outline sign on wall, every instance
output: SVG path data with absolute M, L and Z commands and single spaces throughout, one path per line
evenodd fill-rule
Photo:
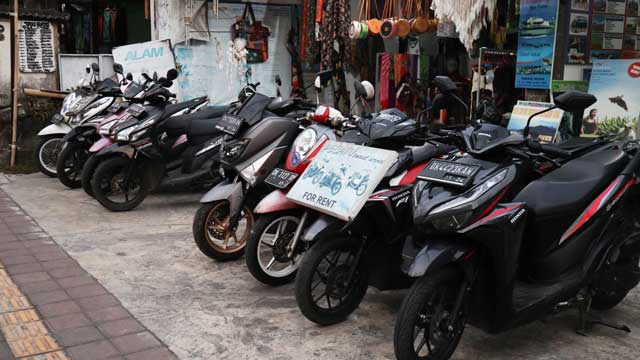
M 397 152 L 333 141 L 329 141 L 322 149 L 307 168 L 286 196 L 295 202 L 343 220 L 349 221 L 355 218 L 397 157 Z
M 640 58 L 640 25 L 639 0 L 592 0 L 591 13 L 591 33 L 590 37 L 591 55 L 591 61 L 595 62 L 599 60 L 610 59 L 627 59 Z
M 555 41 L 556 21 L 558 10 L 558 0 L 521 0 L 516 76 L 516 88 L 541 89 L 549 89 L 551 84 L 551 78 L 553 67 Z
M 19 30 L 19 71 L 27 73 L 45 73 L 54 72 L 56 69 L 54 45 L 54 32 L 51 23 L 44 21 L 20 21 Z
M 158 40 L 117 47 L 113 48 L 112 51 L 114 62 L 122 65 L 125 73 L 132 73 L 135 79 L 139 81 L 144 81 L 141 74 L 145 73 L 152 77 L 154 72 L 157 72 L 158 77 L 164 77 L 169 69 L 175 69 L 175 61 L 169 40 Z
M 640 104 L 637 93 L 640 86 L 640 59 L 594 60 L 592 74 L 589 88 L 589 92 L 596 96 L 597 102 L 585 112 L 585 117 L 582 124 L 582 135 L 587 136 L 593 136 L 605 134 L 615 134 L 635 137 L 635 132 L 640 115 Z

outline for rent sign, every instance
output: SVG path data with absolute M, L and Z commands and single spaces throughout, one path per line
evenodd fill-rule
M 287 196 L 293 201 L 346 221 L 355 218 L 397 157 L 397 152 L 345 143 L 330 141 L 323 148 L 293 187 Z

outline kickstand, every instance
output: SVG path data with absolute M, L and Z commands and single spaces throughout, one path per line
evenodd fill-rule
M 631 329 L 625 325 L 609 323 L 595 317 L 593 315 L 590 311 L 591 297 L 588 297 L 581 301 L 578 306 L 579 314 L 579 325 L 576 333 L 583 336 L 588 336 L 588 334 L 592 329 L 594 325 L 600 325 L 604 326 L 629 333 L 631 332 Z

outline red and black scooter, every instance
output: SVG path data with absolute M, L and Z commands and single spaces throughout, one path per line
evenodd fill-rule
M 414 227 L 411 238 L 405 241 L 403 270 L 410 277 L 416 279 L 398 314 L 394 336 L 395 353 L 398 359 L 447 359 L 454 353 L 467 321 L 489 333 L 497 333 L 537 320 L 567 307 L 578 307 L 581 314 L 580 331 L 586 331 L 589 325 L 597 323 L 624 330 L 629 328 L 588 319 L 590 308 L 603 310 L 615 307 L 640 280 L 640 241 L 632 236 L 634 207 L 630 189 L 635 186 L 640 169 L 640 153 L 637 142 L 603 142 L 595 149 L 575 148 L 569 151 L 554 145 L 544 145 L 528 139 L 528 124 L 523 135 L 513 135 L 496 126 L 487 124 L 446 136 L 465 148 L 469 155 L 432 161 L 419 176 L 411 194 Z M 570 112 L 581 111 L 596 101 L 592 95 L 570 91 L 555 99 L 555 106 Z M 550 165 L 556 170 L 543 171 Z

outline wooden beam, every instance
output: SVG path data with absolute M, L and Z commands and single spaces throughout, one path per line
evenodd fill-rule
M 64 99 L 68 94 L 68 92 L 55 91 L 41 90 L 37 89 L 25 88 L 24 90 L 24 94 L 28 96 L 41 97 L 45 98 L 60 99 Z

